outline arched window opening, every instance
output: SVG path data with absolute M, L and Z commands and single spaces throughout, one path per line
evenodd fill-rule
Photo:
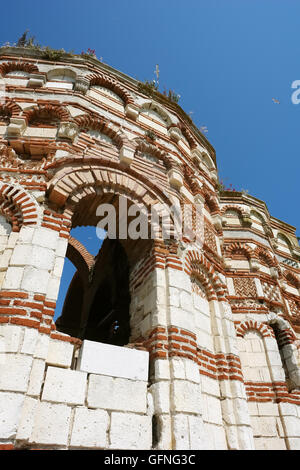
M 63 274 L 61 284 L 70 284 L 66 294 L 66 286 L 60 288 L 59 301 L 62 306 L 62 298 L 65 294 L 65 299 L 59 318 L 55 315 L 57 329 L 62 332 L 83 339 L 122 346 L 129 343 L 131 329 L 130 324 L 130 308 L 131 304 L 130 281 L 130 268 L 134 268 L 145 254 L 150 240 L 121 240 L 105 238 L 106 233 L 103 229 L 104 241 L 97 238 L 95 227 L 78 227 L 71 231 L 71 237 L 77 236 L 73 247 L 68 249 L 67 254 L 76 267 L 76 272 L 72 274 L 72 280 L 64 278 Z M 98 247 L 98 252 L 97 256 L 92 256 L 91 250 L 96 251 Z
M 278 324 L 276 323 L 272 323 L 271 326 L 274 332 L 281 360 L 282 366 L 285 376 L 286 382 L 289 383 L 289 372 L 286 361 L 284 355 L 283 349 L 284 343 L 282 336 L 282 334 Z

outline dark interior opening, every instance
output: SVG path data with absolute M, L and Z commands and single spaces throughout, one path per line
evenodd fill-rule
M 70 284 L 64 304 L 61 316 L 57 319 L 56 324 L 58 330 L 79 338 L 117 345 L 123 345 L 128 344 L 130 335 L 130 321 L 129 314 L 130 302 L 129 279 L 129 262 L 124 248 L 118 240 L 105 239 L 101 248 L 95 259 L 95 263 L 90 269 L 88 275 L 82 270 L 77 270 Z

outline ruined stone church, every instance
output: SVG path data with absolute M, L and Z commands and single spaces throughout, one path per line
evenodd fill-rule
M 172 97 L 161 94 L 153 86 L 139 82 L 101 62 L 91 55 L 62 54 L 54 57 L 36 48 L 2 47 L 0 51 L 0 281 L 0 449 L 68 449 L 221 450 L 300 449 L 300 250 L 294 227 L 271 216 L 265 203 L 252 195 L 220 188 L 214 148 Z M 81 226 L 97 226 L 99 219 L 97 208 L 102 204 L 112 205 L 118 215 L 120 196 L 126 200 L 129 208 L 141 205 L 149 210 L 155 205 L 201 207 L 201 228 L 195 221 L 195 212 L 191 212 L 190 223 L 194 232 L 202 231 L 202 238 L 172 237 L 172 219 L 169 237 L 143 238 L 107 237 L 95 257 L 72 235 L 71 229 Z M 65 258 L 72 262 L 76 271 L 68 289 L 61 315 L 53 321 Z

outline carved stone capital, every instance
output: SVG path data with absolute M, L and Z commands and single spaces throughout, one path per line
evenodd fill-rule
M 78 127 L 75 123 L 69 122 L 61 122 L 59 128 L 58 127 L 57 137 L 62 138 L 70 139 L 72 141 L 74 140 L 78 133 Z
M 182 138 L 182 134 L 180 129 L 177 127 L 173 126 L 169 128 L 169 134 L 172 140 L 176 142 L 177 142 Z
M 74 91 L 80 92 L 81 93 L 85 95 L 89 88 L 89 80 L 84 77 L 78 77 L 75 83 L 74 87 Z
M 46 76 L 42 74 L 38 73 L 31 73 L 27 85 L 27 87 L 32 88 L 38 88 L 43 87 L 46 82 Z
M 120 154 L 119 157 L 121 162 L 126 164 L 129 165 L 131 164 L 134 159 L 134 155 L 135 151 L 134 149 L 128 146 L 123 145 L 120 150 Z
M 178 189 L 180 189 L 183 185 L 183 177 L 180 171 L 176 168 L 171 168 L 168 172 L 168 176 L 170 185 L 175 188 Z
M 126 116 L 134 120 L 137 120 L 139 113 L 139 108 L 138 106 L 131 103 L 128 103 L 125 108 L 125 112 Z
M 24 118 L 12 118 L 11 117 L 9 126 L 7 128 L 7 134 L 10 136 L 19 136 L 23 134 L 27 126 L 26 121 Z

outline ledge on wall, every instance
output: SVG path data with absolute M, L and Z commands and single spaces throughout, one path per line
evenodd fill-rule
M 141 351 L 113 345 L 86 340 L 84 340 L 79 353 L 76 370 L 91 373 L 135 380 L 148 381 L 149 354 L 147 351 Z

